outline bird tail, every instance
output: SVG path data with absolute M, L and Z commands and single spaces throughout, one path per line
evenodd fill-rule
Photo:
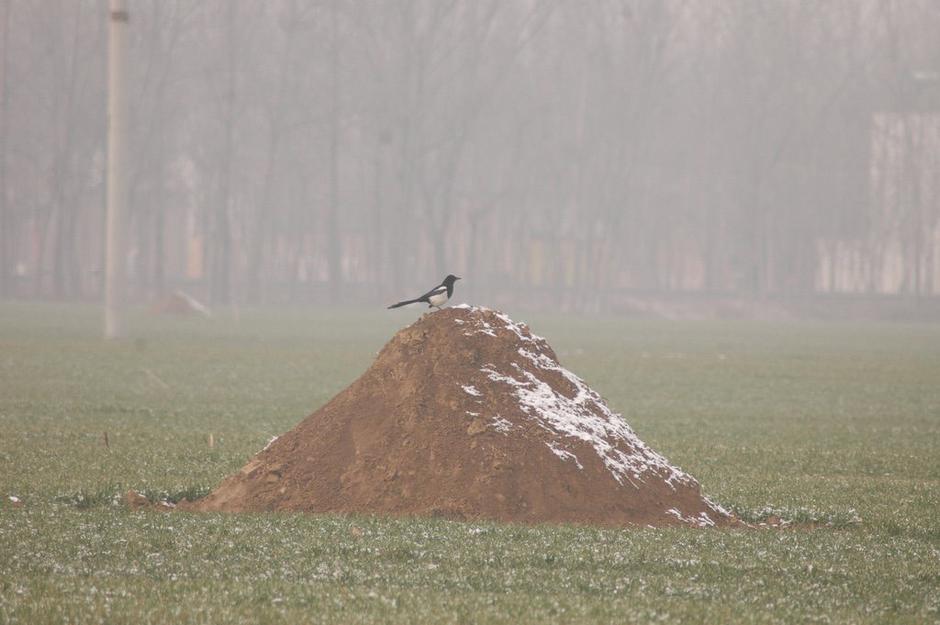
M 392 309 L 404 306 L 410 304 L 415 303 L 420 301 L 420 299 L 414 299 L 402 301 L 392 305 L 388 306 L 388 309 Z

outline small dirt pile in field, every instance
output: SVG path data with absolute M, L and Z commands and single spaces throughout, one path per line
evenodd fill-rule
M 176 291 L 156 301 L 150 308 L 151 312 L 155 314 L 186 315 L 200 315 L 206 317 L 211 317 L 211 311 L 203 304 L 191 296 L 181 291 Z
M 396 334 L 380 353 L 372 366 L 356 381 L 290 431 L 276 439 L 206 497 L 181 508 L 206 511 L 298 511 L 401 515 L 527 522 L 564 522 L 622 525 L 633 524 L 711 526 L 735 522 L 725 511 L 702 496 L 697 482 L 644 444 L 617 414 L 580 379 L 562 367 L 547 342 L 501 313 L 482 308 L 461 306 L 430 313 Z

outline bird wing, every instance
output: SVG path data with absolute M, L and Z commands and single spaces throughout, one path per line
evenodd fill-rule
M 417 299 L 417 301 L 426 301 L 430 299 L 430 297 L 443 293 L 447 291 L 447 287 L 442 284 L 429 291 Z
M 448 291 L 445 285 L 441 284 L 423 295 L 414 299 L 401 301 L 388 307 L 389 309 L 403 306 L 408 304 L 420 302 L 429 302 L 430 297 Z

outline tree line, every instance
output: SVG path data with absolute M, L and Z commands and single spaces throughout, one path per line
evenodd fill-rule
M 130 194 L 128 274 L 132 294 L 144 301 L 180 287 L 218 304 L 380 301 L 451 273 L 470 276 L 469 293 L 543 293 L 602 308 L 611 293 L 693 292 L 750 296 L 830 293 L 936 295 L 940 290 L 940 36 L 940 6 L 934 0 L 716 0 L 712 3 L 676 0 L 130 0 Z M 0 0 L 0 296 L 97 299 L 101 293 L 106 145 L 107 1 L 101 0 Z

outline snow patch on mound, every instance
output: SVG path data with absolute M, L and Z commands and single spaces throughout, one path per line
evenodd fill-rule
M 715 527 L 715 522 L 705 512 L 701 512 L 698 516 L 684 516 L 681 511 L 675 508 L 671 508 L 666 511 L 666 513 L 675 517 L 682 522 L 695 526 L 704 528 L 709 527 Z
M 491 365 L 486 365 L 480 369 L 491 380 L 509 385 L 523 411 L 541 427 L 553 435 L 553 439 L 546 443 L 550 450 L 562 460 L 574 462 L 579 468 L 584 467 L 577 455 L 566 449 L 565 438 L 572 438 L 589 443 L 617 482 L 623 484 L 627 482 L 638 488 L 636 481 L 643 482 L 650 473 L 660 477 L 674 490 L 677 483 L 693 486 L 697 484 L 693 478 L 668 462 L 664 457 L 651 449 L 637 436 L 621 416 L 611 411 L 600 396 L 586 385 L 583 381 L 544 352 L 545 339 L 532 334 L 525 324 L 517 323 L 502 313 L 494 313 L 503 325 L 495 327 L 482 319 L 482 315 L 472 318 L 475 333 L 495 336 L 500 329 L 512 332 L 525 346 L 518 349 L 519 356 L 529 362 L 529 368 L 513 362 L 514 371 L 510 374 L 498 371 Z M 574 396 L 570 398 L 557 391 L 541 376 L 531 372 L 532 367 L 537 371 L 559 373 L 575 390 Z M 462 307 L 474 311 L 489 312 L 484 308 Z
M 472 385 L 461 385 L 463 390 L 468 394 L 475 397 L 479 397 L 482 393 Z

